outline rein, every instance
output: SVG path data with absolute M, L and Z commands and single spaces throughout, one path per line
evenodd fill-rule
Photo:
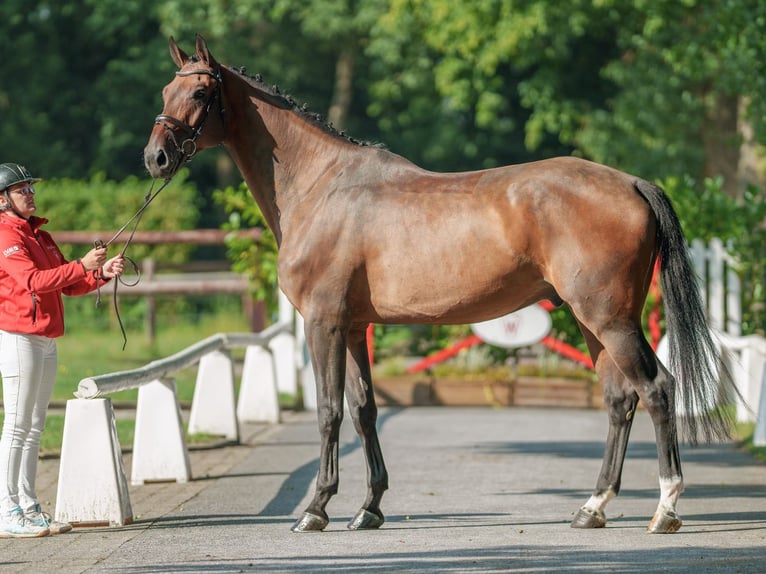
M 123 339 L 123 351 L 127 343 L 127 335 L 121 317 L 117 297 L 118 284 L 121 283 L 129 287 L 135 286 L 140 281 L 140 273 L 139 268 L 135 261 L 129 257 L 125 255 L 128 247 L 132 241 L 144 212 L 149 205 L 157 196 L 171 181 L 173 177 L 168 177 L 163 183 L 157 191 L 153 192 L 155 180 L 153 180 L 152 184 L 144 199 L 144 203 L 128 221 L 106 242 L 99 240 L 94 242 L 95 247 L 99 248 L 101 247 L 105 248 L 112 244 L 127 229 L 131 222 L 135 221 L 128 238 L 121 250 L 119 255 L 129 262 L 137 275 L 136 281 L 129 284 L 124 282 L 121 277 L 115 279 L 113 286 L 113 305 L 120 328 Z M 96 275 L 97 283 L 97 295 L 96 306 L 99 306 L 101 302 L 101 282 L 103 278 L 100 273 Z

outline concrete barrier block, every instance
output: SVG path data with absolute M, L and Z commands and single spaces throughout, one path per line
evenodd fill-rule
M 200 359 L 188 427 L 189 434 L 202 433 L 222 436 L 228 439 L 239 441 L 239 432 L 236 411 L 236 399 L 232 359 L 228 352 L 217 350 L 205 355 Z
M 245 422 L 257 422 L 278 423 L 280 419 L 280 414 L 274 358 L 269 350 L 259 346 L 251 346 L 246 349 L 237 409 L 237 414 L 240 421 Z
M 269 348 L 273 355 L 275 364 L 277 385 L 278 391 L 291 394 L 295 394 L 297 390 L 296 343 L 296 339 L 292 334 L 284 333 L 273 338 L 269 343 Z
M 175 381 L 171 379 L 156 380 L 141 386 L 138 394 L 131 477 L 131 484 L 143 484 L 147 482 L 187 482 L 191 477 L 190 464 L 181 414 L 177 399 Z
M 280 422 L 279 403 L 279 395 L 277 387 L 276 367 L 274 363 L 274 357 L 269 350 L 258 346 L 249 346 L 245 352 L 245 362 L 242 368 L 242 381 L 239 387 L 239 400 L 237 404 L 237 415 L 242 422 L 257 422 L 276 423 Z
M 303 397 L 303 406 L 305 410 L 316 411 L 318 407 L 315 375 L 313 369 L 311 362 L 308 362 L 301 371 L 301 378 Z
M 65 416 L 55 511 L 55 519 L 77 525 L 103 526 L 107 525 L 120 526 L 131 523 L 133 517 L 111 400 L 107 398 L 93 399 L 75 399 L 67 401 Z

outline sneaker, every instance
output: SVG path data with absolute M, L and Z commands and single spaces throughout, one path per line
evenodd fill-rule
M 49 529 L 51 535 L 59 534 L 71 531 L 73 527 L 70 523 L 52 520 L 49 514 L 42 511 L 39 504 L 35 504 L 32 510 L 25 513 L 25 518 L 30 522 L 40 527 L 44 527 Z
M 0 518 L 0 538 L 30 538 L 46 536 L 50 534 L 50 529 L 46 524 L 44 526 L 34 523 L 26 518 L 20 507 L 16 507 Z

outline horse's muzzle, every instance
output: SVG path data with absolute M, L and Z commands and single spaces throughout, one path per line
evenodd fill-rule
M 163 179 L 173 176 L 182 163 L 180 155 L 173 147 L 157 146 L 150 143 L 144 150 L 144 163 L 147 170 L 151 176 L 156 179 Z

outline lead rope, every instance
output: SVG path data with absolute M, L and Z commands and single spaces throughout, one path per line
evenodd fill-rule
M 116 278 L 113 284 L 113 305 L 120 328 L 123 340 L 122 350 L 125 350 L 127 342 L 127 335 L 121 317 L 117 297 L 118 284 L 121 283 L 128 287 L 136 286 L 140 279 L 140 271 L 138 266 L 134 260 L 125 255 L 128 247 L 132 241 L 144 212 L 149 205 L 156 197 L 170 182 L 172 178 L 166 178 L 163 183 L 157 191 L 153 192 L 154 185 L 157 180 L 152 180 L 152 184 L 144 199 L 144 203 L 132 217 L 106 242 L 99 240 L 94 242 L 95 247 L 107 247 L 115 241 L 127 228 L 135 219 L 135 222 L 131 230 L 130 235 L 120 251 L 120 256 L 131 264 L 137 276 L 136 280 L 131 283 L 127 283 L 120 277 Z M 99 271 L 96 275 L 97 287 L 97 295 L 96 306 L 98 307 L 101 302 L 101 283 L 104 279 Z

